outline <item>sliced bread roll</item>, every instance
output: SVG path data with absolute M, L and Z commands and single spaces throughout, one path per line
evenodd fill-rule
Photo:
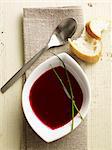
M 93 20 L 88 22 L 85 27 L 86 29 L 86 31 L 91 37 L 96 39 L 97 40 L 101 40 L 102 36 L 102 31 L 107 30 L 107 29 L 109 25 L 109 23 L 105 21 L 99 19 L 95 19 Z
M 81 37 L 76 40 L 71 41 L 71 39 L 68 39 L 70 47 L 71 52 L 76 55 L 76 56 L 82 60 L 90 63 L 94 63 L 98 61 L 101 55 L 102 49 L 102 43 L 98 41 L 93 39 L 94 40 L 90 39 L 87 38 L 83 36 Z
M 108 26 L 109 26 L 109 22 L 107 22 L 103 20 L 98 19 L 94 19 L 94 20 L 88 22 L 85 26 L 85 28 L 81 36 L 81 37 L 76 40 L 71 41 L 71 39 L 68 39 L 70 47 L 70 49 L 72 52 L 74 54 L 79 58 L 83 60 L 84 61 L 91 63 L 94 63 L 98 61 L 101 55 L 102 51 L 102 41 L 101 43 L 102 35 L 102 31 L 107 30 Z

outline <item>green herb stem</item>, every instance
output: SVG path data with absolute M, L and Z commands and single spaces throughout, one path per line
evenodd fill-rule
M 73 104 L 75 108 L 79 114 L 81 119 L 84 121 L 84 119 L 81 114 L 76 104 L 75 105 L 75 100 L 73 100 Z
M 56 76 L 60 82 L 63 87 L 64 90 L 69 99 L 72 100 L 72 123 L 71 130 L 73 130 L 74 124 L 74 106 L 75 108 L 79 114 L 81 119 L 84 120 L 77 106 L 76 105 L 73 93 L 73 91 L 69 77 L 66 66 L 62 59 L 57 55 L 56 54 L 51 52 L 53 54 L 58 57 L 58 58 L 62 63 L 62 64 L 65 69 L 65 71 L 67 79 L 69 85 L 70 93 L 69 92 L 65 86 L 62 80 L 56 71 L 52 66 L 51 64 L 51 66 Z
M 56 76 L 60 82 L 63 87 L 64 90 L 69 99 L 71 99 L 71 97 L 63 82 L 62 80 L 56 71 L 52 66 L 51 64 L 51 66 Z
M 75 103 L 74 96 L 73 99 L 72 98 L 69 93 L 62 80 L 55 69 L 55 68 L 52 67 L 52 64 L 51 66 L 53 70 L 53 71 L 60 82 L 67 96 L 70 100 L 73 100 L 73 105 L 74 105 L 75 108 L 79 114 L 81 119 L 83 120 L 83 117 L 81 115 L 80 110 L 79 112 L 78 108 Z
M 78 108 L 75 103 L 74 94 L 73 96 L 73 91 L 70 80 L 68 75 L 66 66 L 62 59 L 57 55 L 55 53 L 51 52 L 51 53 L 57 57 L 58 57 L 58 58 L 62 63 L 62 64 L 65 69 L 65 71 L 69 85 L 70 91 L 69 97 L 68 98 L 73 100 L 73 104 L 75 108 L 79 114 L 81 119 L 84 120 L 79 110 L 78 109 Z M 67 96 L 69 92 L 67 90 Z M 60 77 L 59 76 L 59 78 L 60 78 Z M 63 84 L 64 84 L 64 83 L 63 82 Z M 71 96 L 70 97 L 70 95 L 71 95 Z

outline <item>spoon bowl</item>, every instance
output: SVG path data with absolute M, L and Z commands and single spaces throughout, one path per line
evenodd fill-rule
M 68 38 L 72 37 L 75 32 L 77 28 L 77 24 L 76 20 L 75 20 L 72 18 L 68 18 L 64 20 L 63 20 L 56 28 L 52 34 L 49 41 L 47 45 L 48 45 L 48 48 L 59 46 L 61 46 L 65 44 L 68 40 Z

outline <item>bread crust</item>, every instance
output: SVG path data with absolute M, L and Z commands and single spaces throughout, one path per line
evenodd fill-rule
M 86 28 L 86 31 L 91 37 L 96 39 L 97 40 L 101 40 L 101 37 L 100 37 L 93 32 L 90 26 L 90 22 L 86 23 L 85 30 Z
M 90 55 L 82 53 L 77 47 L 75 44 L 75 43 L 72 42 L 71 39 L 68 39 L 70 47 L 70 51 L 74 54 L 79 58 L 84 61 L 90 63 L 96 63 L 99 59 L 101 55 L 102 51 L 102 47 L 99 51 L 96 51 L 98 52 L 93 55 Z

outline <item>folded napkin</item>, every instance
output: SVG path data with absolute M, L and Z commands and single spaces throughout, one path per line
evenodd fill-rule
M 70 7 L 50 8 L 26 8 L 24 9 L 23 22 L 24 42 L 24 50 L 25 62 L 26 62 L 42 48 L 45 46 L 51 34 L 55 28 L 61 21 L 62 20 L 69 17 L 71 18 L 72 17 L 77 20 L 78 26 L 77 30 L 73 37 L 73 38 L 77 38 L 81 34 L 83 27 L 83 15 L 82 10 L 80 6 L 73 6 L 75 7 Z M 25 134 L 24 139 L 22 144 L 21 149 L 36 150 L 87 150 L 87 124 L 86 119 L 85 121 L 81 123 L 82 124 L 71 133 L 63 138 L 55 142 L 48 144 L 46 143 L 37 135 L 34 132 L 25 120 L 24 136 Z M 26 73 L 26 77 L 28 77 L 32 70 L 39 64 L 44 61 L 48 58 L 52 56 L 52 54 L 47 51 L 34 63 L 34 64 Z M 52 51 L 56 53 L 57 54 L 62 52 L 66 52 L 68 48 L 68 45 L 66 45 L 61 47 L 52 49 Z

